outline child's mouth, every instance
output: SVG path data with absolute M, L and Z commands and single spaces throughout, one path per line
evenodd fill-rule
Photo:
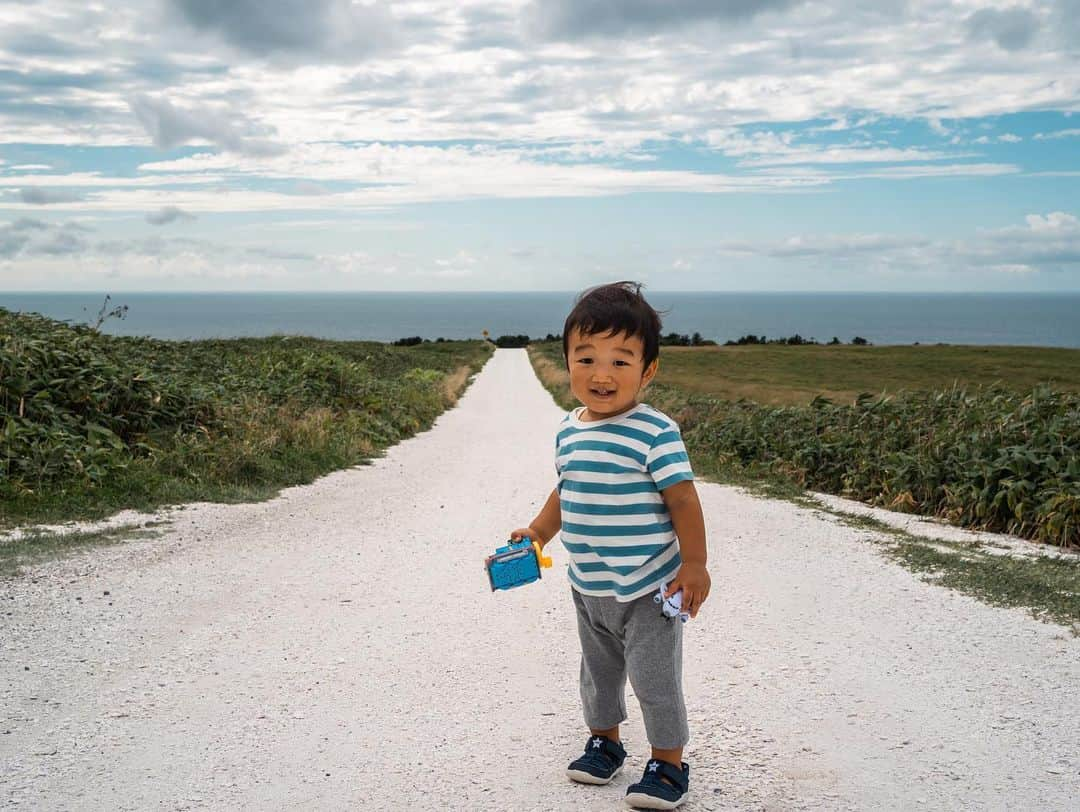
M 591 389 L 591 392 L 596 396 L 600 398 L 609 398 L 614 394 L 614 390 L 598 389 Z

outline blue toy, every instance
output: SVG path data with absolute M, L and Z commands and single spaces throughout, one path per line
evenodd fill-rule
M 658 592 L 654 597 L 655 604 L 661 604 L 662 612 L 665 617 L 672 618 L 678 617 L 684 623 L 690 619 L 690 615 L 682 610 L 682 589 L 665 599 L 664 594 L 667 589 L 667 583 L 662 583 Z
M 492 591 L 517 587 L 539 579 L 541 575 L 541 569 L 553 566 L 551 558 L 542 555 L 540 544 L 524 536 L 520 542 L 508 541 L 507 546 L 496 549 L 495 553 L 485 559 L 485 565 Z

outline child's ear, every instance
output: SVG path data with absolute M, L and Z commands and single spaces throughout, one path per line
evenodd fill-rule
M 655 358 L 643 372 L 641 386 L 645 387 L 655 376 L 658 370 L 659 362 L 659 358 Z

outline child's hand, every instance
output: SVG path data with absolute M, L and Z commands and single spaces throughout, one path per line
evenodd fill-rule
M 711 587 L 711 578 L 704 564 L 684 563 L 679 569 L 664 595 L 665 599 L 682 589 L 682 610 L 688 613 L 692 618 L 696 617 L 701 606 L 707 598 Z
M 537 531 L 530 527 L 514 529 L 510 534 L 510 539 L 514 541 L 519 541 L 526 537 L 531 541 L 536 541 L 543 547 L 545 542 Z

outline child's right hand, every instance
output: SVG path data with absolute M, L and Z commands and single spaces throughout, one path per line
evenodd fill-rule
M 526 537 L 531 541 L 535 541 L 539 543 L 541 548 L 547 543 L 532 527 L 525 527 L 513 530 L 510 534 L 511 541 L 519 541 Z

